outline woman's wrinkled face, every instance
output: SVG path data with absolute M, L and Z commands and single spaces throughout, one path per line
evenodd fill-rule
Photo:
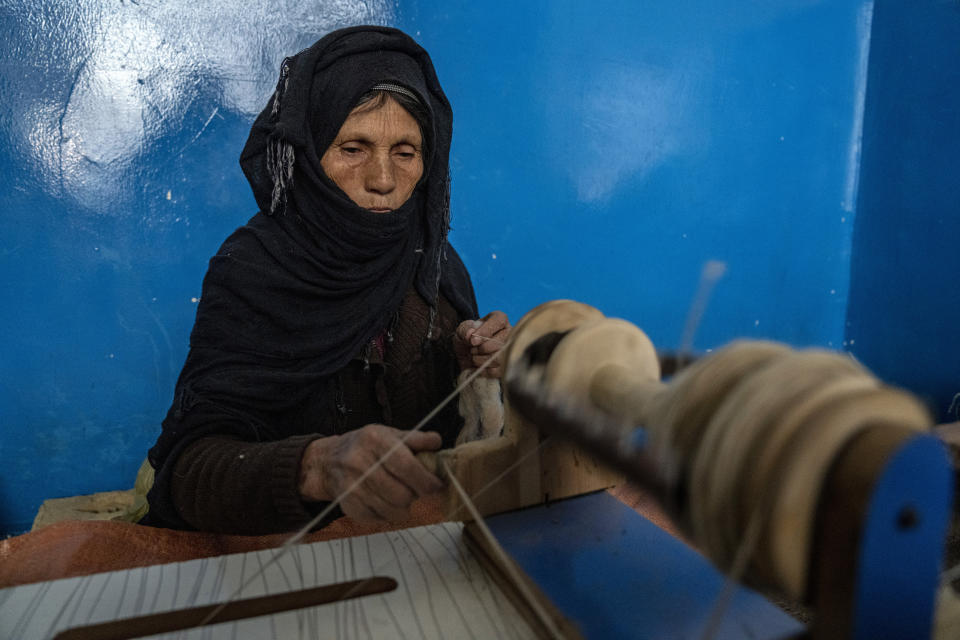
M 385 213 L 398 208 L 408 200 L 423 174 L 422 137 L 420 129 L 414 118 L 390 96 L 382 105 L 371 108 L 367 104 L 354 109 L 344 122 L 335 139 L 321 158 L 321 164 L 328 177 L 358 205 L 371 211 Z

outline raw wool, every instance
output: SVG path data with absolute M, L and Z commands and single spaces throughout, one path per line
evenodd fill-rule
M 943 584 L 939 590 L 936 608 L 934 631 L 934 640 L 952 640 L 960 636 L 960 597 L 957 592 L 950 584 Z
M 504 413 L 500 382 L 499 380 L 480 376 L 464 387 L 460 393 L 458 406 L 459 412 L 464 419 L 464 426 L 456 441 L 456 445 L 501 435 L 504 422 Z M 458 381 L 458 386 L 462 385 L 473 369 L 461 371 Z
M 139 469 L 133 489 L 112 491 L 62 498 L 47 499 L 40 505 L 30 531 L 35 531 L 49 525 L 64 521 L 82 521 L 93 520 L 102 521 L 139 522 L 148 511 L 147 494 L 153 483 L 154 471 L 146 458 Z

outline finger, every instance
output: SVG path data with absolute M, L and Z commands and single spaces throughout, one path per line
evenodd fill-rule
M 414 452 L 438 450 L 442 445 L 442 438 L 439 433 L 431 431 L 407 431 L 376 424 L 376 432 L 382 438 L 376 446 L 380 451 L 376 457 L 383 458 L 383 466 L 419 496 L 433 493 L 442 489 L 444 484 L 414 456 Z M 403 439 L 406 446 L 395 449 L 391 455 L 384 457 L 399 439 Z
M 407 508 L 417 497 L 413 490 L 405 484 L 404 480 L 393 475 L 386 467 L 382 467 L 377 474 L 372 475 L 367 481 L 368 489 L 389 505 L 401 508 Z
M 502 364 L 503 356 L 502 358 L 503 348 L 494 348 L 489 351 L 486 351 L 480 348 L 476 348 L 471 351 L 469 358 L 474 367 L 479 366 L 491 359 L 495 360 L 493 361 L 490 366 L 497 366 L 498 364 Z
M 360 496 L 368 509 L 384 520 L 395 521 L 406 519 L 409 514 L 409 507 L 415 498 L 412 492 L 407 489 L 400 482 L 384 470 L 378 477 L 371 476 L 364 484 L 363 492 Z
M 477 346 L 471 346 L 470 351 L 470 355 L 491 355 L 502 349 L 506 341 L 495 338 L 483 340 Z
M 402 519 L 407 515 L 409 505 L 415 497 L 412 492 L 390 474 L 381 466 L 358 484 L 350 483 L 350 492 L 342 496 L 341 505 L 344 513 L 358 520 L 371 521 L 394 521 Z M 356 459 L 346 460 L 348 473 L 352 476 L 361 476 L 363 471 L 374 464 L 376 457 L 368 448 Z M 368 465 L 357 461 L 368 458 Z
M 484 367 L 482 374 L 485 377 L 501 377 L 505 367 L 505 361 L 503 357 L 504 349 L 500 349 L 495 352 L 490 354 L 484 354 L 478 353 L 470 355 L 469 364 L 469 368 L 475 368 Z
M 365 480 L 363 488 L 365 492 L 377 497 L 389 506 L 406 510 L 416 497 L 412 490 L 405 485 L 403 481 L 397 478 L 385 468 L 383 467 Z
M 488 366 L 481 372 L 481 376 L 489 378 L 501 378 L 504 370 L 502 363 L 498 359 Z M 482 364 L 482 363 L 477 365 L 478 369 Z
M 390 522 L 400 522 L 409 519 L 409 511 L 407 510 L 394 508 L 382 503 L 370 508 L 377 514 L 379 520 Z
M 388 471 L 401 481 L 419 497 L 435 493 L 443 489 L 444 485 L 439 478 L 424 467 L 422 463 L 411 455 L 408 459 L 399 457 L 391 464 L 386 465 Z
M 362 499 L 351 494 L 343 499 L 340 504 L 341 508 L 345 515 L 357 521 L 373 522 L 383 520 L 380 516 L 372 510 L 368 508 Z
M 481 326 L 482 322 L 478 320 L 465 320 L 459 324 L 456 330 L 456 336 L 465 343 L 469 343 L 470 338 L 478 327 Z
M 498 311 L 494 311 L 484 317 L 481 325 L 471 334 L 470 341 L 471 345 L 476 346 L 494 339 L 496 335 L 509 327 L 509 322 L 506 315 L 502 312 Z
M 405 437 L 405 443 L 413 452 L 426 451 L 434 451 L 440 449 L 442 445 L 442 438 L 439 433 L 431 431 L 427 431 L 405 432 L 401 431 L 403 435 L 400 437 Z
M 482 372 L 482 376 L 487 378 L 491 378 L 498 379 L 503 377 L 504 371 L 503 367 L 495 367 L 491 366 L 486 369 Z
M 442 445 L 442 438 L 439 433 L 432 431 L 410 431 L 384 425 L 369 425 L 374 427 L 378 440 L 375 444 L 371 443 L 378 451 L 378 457 L 382 456 L 393 447 L 397 440 L 403 440 L 405 445 L 413 451 L 430 451 L 439 449 Z
M 493 311 L 483 318 L 482 323 L 477 330 L 483 335 L 490 337 L 509 326 L 509 320 L 505 313 L 501 311 Z
M 401 482 L 417 496 L 425 496 L 441 490 L 444 486 L 441 480 L 427 469 L 420 461 L 416 459 L 410 449 L 400 451 L 384 461 L 384 467 L 389 473 Z
M 509 338 L 509 327 L 498 332 L 491 338 L 480 338 L 479 344 L 470 346 L 470 355 L 487 354 L 492 354 L 504 348 Z

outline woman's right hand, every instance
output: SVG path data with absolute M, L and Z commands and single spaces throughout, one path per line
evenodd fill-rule
M 506 344 L 510 334 L 511 327 L 507 315 L 501 311 L 493 311 L 479 320 L 466 320 L 457 327 L 453 339 L 453 345 L 461 370 L 478 368 L 492 358 L 497 358 L 500 351 Z M 500 360 L 494 360 L 483 373 L 488 378 L 500 378 L 504 370 L 504 363 Z
M 398 442 L 409 434 L 408 439 L 384 460 L 383 464 L 341 500 L 340 505 L 345 514 L 357 520 L 376 520 L 399 521 L 408 517 L 410 506 L 415 499 L 441 490 L 444 486 L 441 480 L 427 470 L 414 454 L 419 451 L 430 451 L 440 449 L 441 436 L 434 432 L 409 432 L 379 424 L 369 424 L 359 429 L 340 435 L 319 438 L 308 445 L 301 461 L 299 488 L 301 496 L 306 501 L 331 501 L 342 495 Z

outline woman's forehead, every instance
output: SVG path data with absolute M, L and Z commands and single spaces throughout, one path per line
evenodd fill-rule
M 422 137 L 419 126 L 413 116 L 402 107 L 398 102 L 388 95 L 381 104 L 372 107 L 368 104 L 363 104 L 355 107 L 347 117 L 340 129 L 338 138 L 358 136 L 358 135 L 397 138 L 402 138 L 409 142 L 420 144 Z

